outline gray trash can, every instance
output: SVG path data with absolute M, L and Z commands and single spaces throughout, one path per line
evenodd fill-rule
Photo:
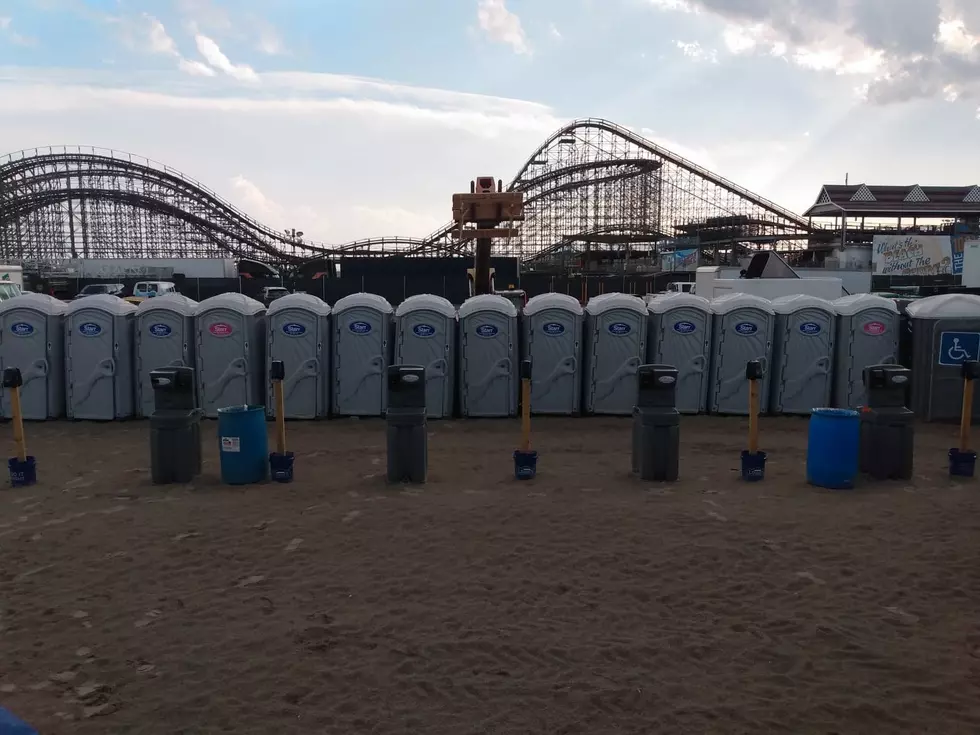
M 633 412 L 633 454 L 632 471 L 647 481 L 676 481 L 678 477 L 679 459 L 679 412 L 676 407 L 676 393 L 678 370 L 671 365 L 642 365 L 637 370 L 637 402 Z
M 386 412 L 387 450 L 387 480 L 392 483 L 404 482 L 421 484 L 427 480 L 427 427 L 425 409 L 426 383 L 424 367 L 416 366 L 394 365 L 387 369 L 387 388 L 388 404 Z
M 913 473 L 914 427 L 915 414 L 905 406 L 912 378 L 911 371 L 899 365 L 883 364 L 866 367 L 862 372 L 868 404 L 862 407 L 860 417 L 860 441 L 859 470 L 877 480 L 911 479 Z
M 204 413 L 196 404 L 196 384 L 193 367 L 176 366 L 150 371 L 150 383 L 154 391 L 155 407 L 150 419 L 151 465 L 151 479 L 154 484 L 187 483 L 202 472 L 200 421 Z

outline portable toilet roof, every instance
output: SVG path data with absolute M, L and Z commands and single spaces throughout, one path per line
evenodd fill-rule
M 590 299 L 585 307 L 585 311 L 594 316 L 616 309 L 625 308 L 645 315 L 647 312 L 647 305 L 641 298 L 627 294 L 621 293 L 610 293 L 597 296 Z
M 313 295 L 306 293 L 295 293 L 286 295 L 272 301 L 267 310 L 267 316 L 271 317 L 275 314 L 286 309 L 295 308 L 299 308 L 306 309 L 320 316 L 327 316 L 331 314 L 331 307 L 323 300 Z
M 732 293 L 713 299 L 710 303 L 712 313 L 717 314 L 725 314 L 740 308 L 757 308 L 765 311 L 770 314 L 775 314 L 773 307 L 772 302 L 767 299 L 755 295 L 744 293 Z
M 910 318 L 919 319 L 974 318 L 980 318 L 980 296 L 972 294 L 957 293 L 932 296 L 915 301 L 906 308 L 906 313 Z
M 509 300 L 501 296 L 494 294 L 484 294 L 468 298 L 460 307 L 458 311 L 460 319 L 464 318 L 474 313 L 481 311 L 495 311 L 510 317 L 517 317 L 517 311 L 516 306 Z
M 150 299 L 146 299 L 137 306 L 137 310 L 139 314 L 162 309 L 173 311 L 178 313 L 182 316 L 189 317 L 193 317 L 198 306 L 198 302 L 178 293 L 172 292 Z
M 265 305 L 241 293 L 222 293 L 199 302 L 194 314 L 200 314 L 215 308 L 226 308 L 237 311 L 250 316 L 258 313 L 266 309 Z
M 804 294 L 798 294 L 779 297 L 771 301 L 772 308 L 776 314 L 790 314 L 804 308 L 814 308 L 822 310 L 832 314 L 837 313 L 833 302 L 815 296 Z
M 710 310 L 710 301 L 703 297 L 688 293 L 682 293 L 678 293 L 663 295 L 648 302 L 647 307 L 651 313 L 665 313 L 671 309 L 683 306 L 691 306 L 706 310 Z
M 392 313 L 393 309 L 390 303 L 382 296 L 375 294 L 363 292 L 351 294 L 340 299 L 334 304 L 333 312 L 337 313 L 351 308 L 360 307 L 369 307 L 385 313 Z
M 116 296 L 108 294 L 96 294 L 71 301 L 65 310 L 65 315 L 70 315 L 81 310 L 95 308 L 114 315 L 125 315 L 138 311 L 136 306 Z
M 60 300 L 47 294 L 32 292 L 24 292 L 14 297 L 0 302 L 0 314 L 13 309 L 32 308 L 43 313 L 60 315 L 66 313 L 66 304 Z
M 866 309 L 875 308 L 883 308 L 896 313 L 900 313 L 894 300 L 886 298 L 873 294 L 866 293 L 864 294 L 858 294 L 842 297 L 831 302 L 839 315 L 846 316 L 852 316 Z
M 449 318 L 455 319 L 457 315 L 456 309 L 450 301 L 440 296 L 431 294 L 418 294 L 409 297 L 402 301 L 395 311 L 395 316 L 399 317 L 409 312 L 420 310 L 430 310 L 443 315 Z
M 528 300 L 523 309 L 523 312 L 527 317 L 548 309 L 562 309 L 571 311 L 577 315 L 583 315 L 583 310 L 581 304 L 577 299 L 569 295 L 559 293 L 551 292 L 535 296 Z

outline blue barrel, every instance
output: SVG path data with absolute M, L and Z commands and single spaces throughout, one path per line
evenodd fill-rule
M 218 429 L 221 479 L 225 484 L 234 485 L 250 484 L 262 482 L 266 479 L 269 459 L 265 406 L 244 406 L 225 407 L 218 410 Z
M 813 485 L 830 489 L 843 489 L 853 487 L 859 468 L 860 418 L 856 410 L 829 408 L 816 408 L 811 410 L 806 468 L 807 482 Z

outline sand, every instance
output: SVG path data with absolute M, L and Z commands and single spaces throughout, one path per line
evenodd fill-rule
M 684 418 L 681 481 L 664 487 L 629 477 L 629 420 L 604 418 L 536 420 L 534 445 L 541 453 L 539 477 L 524 484 L 511 479 L 517 421 L 430 423 L 430 482 L 423 487 L 388 487 L 381 421 L 339 420 L 288 427 L 297 462 L 295 484 L 227 488 L 218 483 L 214 424 L 205 427 L 205 475 L 192 486 L 154 487 L 149 483 L 147 429 L 145 423 L 31 425 L 27 435 L 42 478 L 37 488 L 0 490 L 0 702 L 47 735 L 251 733 L 589 733 L 980 733 L 980 492 L 977 482 L 955 483 L 947 478 L 946 453 L 956 428 L 919 426 L 914 481 L 868 485 L 851 492 L 817 491 L 803 482 L 806 421 L 790 417 L 762 420 L 762 444 L 771 455 L 764 483 L 747 485 L 737 480 L 744 419 Z

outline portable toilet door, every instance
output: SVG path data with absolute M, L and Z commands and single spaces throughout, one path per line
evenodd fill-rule
M 282 361 L 285 375 L 282 386 L 285 419 L 313 419 L 329 416 L 330 306 L 319 298 L 308 293 L 287 294 L 271 302 L 266 314 L 268 338 L 266 368 L 268 375 L 273 361 Z M 272 383 L 267 381 L 267 416 L 275 417 L 275 403 Z
M 712 358 L 709 391 L 709 410 L 715 414 L 744 415 L 749 414 L 749 386 L 745 376 L 748 361 L 760 361 L 764 377 L 760 382 L 760 413 L 767 413 L 772 370 L 771 353 L 775 316 L 771 303 L 764 298 L 744 293 L 733 293 L 713 299 L 710 303 L 713 315 Z
M 522 331 L 525 355 L 532 362 L 531 391 L 531 412 L 537 414 L 573 415 L 581 412 L 582 345 L 584 312 L 578 300 L 566 294 L 545 293 L 531 298 L 524 307 Z
M 334 413 L 343 416 L 382 416 L 387 406 L 387 385 L 386 372 L 390 362 L 390 340 L 392 308 L 387 300 L 375 294 L 357 293 L 342 298 L 335 303 L 333 311 L 334 346 L 333 351 L 334 377 L 332 391 Z
M 197 381 L 201 407 L 208 418 L 216 418 L 220 408 L 245 405 L 262 405 L 265 395 L 264 383 L 265 317 L 266 310 L 263 304 L 240 293 L 223 293 L 200 302 L 195 313 Z
M 73 301 L 66 309 L 65 327 L 66 404 L 68 418 L 83 420 L 109 420 L 132 417 L 135 406 L 133 325 L 137 307 L 113 295 L 97 294 Z
M 20 369 L 23 383 L 20 393 L 23 418 L 30 420 L 42 420 L 63 416 L 65 408 L 64 325 L 65 303 L 45 294 L 26 292 L 16 297 L 0 302 L 0 370 L 14 366 Z M 5 418 L 12 418 L 9 391 L 2 391 L 2 413 Z
M 912 325 L 912 387 L 909 407 L 920 418 L 926 421 L 956 420 L 961 417 L 963 393 L 962 363 L 980 360 L 980 295 L 958 293 L 933 296 L 916 301 L 908 306 L 906 312 Z M 971 413 L 974 420 L 980 415 L 980 396 L 975 393 Z
M 499 295 L 487 294 L 470 297 L 459 308 L 460 354 L 459 386 L 461 415 L 465 417 L 502 417 L 513 416 L 517 414 L 518 356 L 517 309 L 511 301 Z
M 710 303 L 707 299 L 688 293 L 676 293 L 649 300 L 648 305 L 650 328 L 648 343 L 649 363 L 671 365 L 678 370 L 676 389 L 676 407 L 680 413 L 696 414 L 707 411 L 707 396 L 712 326 Z
M 430 418 L 443 418 L 452 416 L 455 381 L 455 347 L 457 316 L 455 307 L 445 298 L 429 294 L 421 294 L 408 297 L 395 309 L 395 363 L 402 365 L 417 365 L 425 368 L 426 391 L 426 416 Z
M 158 368 L 172 366 L 194 367 L 194 350 L 195 346 L 194 313 L 199 303 L 178 293 L 173 292 L 143 301 L 137 308 L 135 334 L 136 342 L 137 402 L 137 414 L 147 418 L 153 413 L 155 405 L 154 391 L 150 382 L 150 372 Z
M 773 347 L 773 363 L 770 410 L 774 414 L 809 414 L 813 408 L 830 407 L 833 386 L 834 348 L 836 336 L 836 312 L 831 301 L 808 295 L 791 295 L 772 300 L 772 306 L 776 314 Z
M 859 294 L 840 298 L 832 302 L 838 315 L 834 377 L 833 402 L 836 407 L 855 409 L 867 402 L 867 395 L 863 380 L 863 369 L 869 365 L 898 363 L 901 314 L 893 300 L 870 294 Z
M 586 369 L 583 376 L 586 413 L 630 416 L 636 403 L 637 395 L 636 373 L 646 357 L 647 325 L 648 313 L 646 304 L 641 298 L 621 293 L 608 293 L 590 299 L 585 308 L 585 329 L 586 337 L 585 353 Z

